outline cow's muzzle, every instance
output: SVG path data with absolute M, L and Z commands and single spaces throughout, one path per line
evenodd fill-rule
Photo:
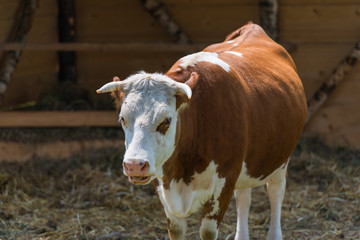
M 143 160 L 132 159 L 130 160 L 126 160 L 123 162 L 124 172 L 125 175 L 128 176 L 130 182 L 135 184 L 139 184 L 143 185 L 149 183 L 151 179 L 151 175 L 149 173 L 149 164 L 148 162 Z

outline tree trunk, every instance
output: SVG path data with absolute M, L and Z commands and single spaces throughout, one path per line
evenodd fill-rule
M 360 41 L 355 46 L 353 52 L 340 62 L 338 66 L 333 70 L 332 74 L 328 80 L 324 83 L 321 86 L 315 93 L 312 98 L 308 102 L 308 114 L 306 122 L 309 122 L 310 119 L 314 114 L 324 103 L 328 97 L 334 90 L 337 86 L 357 63 L 360 56 Z
M 159 22 L 161 26 L 165 28 L 168 33 L 169 33 L 176 43 L 180 43 L 185 44 L 190 43 L 190 39 L 187 37 L 185 33 L 181 31 L 181 30 L 174 20 L 172 18 L 169 13 L 166 9 L 164 5 L 164 4 L 157 0 L 139 0 L 144 8 Z
M 17 19 L 15 19 L 12 31 L 9 36 L 7 40 L 9 42 L 22 43 L 26 42 L 27 36 L 31 28 L 34 13 L 37 6 L 37 0 L 24 0 L 19 3 L 20 4 L 17 13 Z M 23 51 L 19 50 L 15 50 L 4 53 L 0 63 L 0 104 L 2 100 L 13 73 L 17 65 L 21 55 Z

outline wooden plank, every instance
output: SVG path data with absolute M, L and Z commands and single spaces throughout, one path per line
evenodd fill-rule
M 359 0 L 279 0 L 279 4 L 282 5 L 320 5 L 318 4 L 325 5 L 342 5 L 355 4 L 359 4 Z
M 322 107 L 314 115 L 310 122 L 306 126 L 304 130 L 304 136 L 315 136 L 330 145 L 337 146 L 342 145 L 340 146 L 354 147 L 360 149 L 360 102 L 360 64 L 357 64 L 347 76 L 346 74 L 344 81 L 336 88 Z M 328 76 L 323 79 L 324 82 L 327 79 Z
M 256 5 L 258 4 L 258 2 L 253 0 L 180 0 L 182 1 L 176 0 L 164 0 L 162 1 L 166 4 L 179 5 L 204 5 L 208 4 L 215 5 Z M 284 5 L 303 5 L 322 4 L 326 5 L 331 4 L 336 4 L 340 5 L 349 4 L 356 4 L 360 2 L 357 0 L 279 0 L 279 4 Z
M 301 44 L 297 45 L 297 50 L 291 54 L 297 67 L 300 77 L 303 81 L 305 89 L 306 94 L 308 98 L 312 96 L 316 90 L 330 75 L 336 65 L 348 54 L 352 51 L 354 44 L 331 44 L 329 43 L 325 44 L 315 43 L 310 44 Z
M 121 137 L 120 139 L 102 139 L 76 140 L 59 141 L 42 143 L 34 142 L 36 143 L 26 143 L 8 142 L 4 142 L 0 141 L 0 161 L 13 161 L 22 162 L 32 160 L 36 156 L 42 158 L 46 157 L 48 159 L 65 159 L 70 157 L 80 152 L 84 152 L 95 149 L 115 147 L 118 148 L 124 148 L 124 141 Z
M 186 52 L 160 52 L 155 54 L 152 52 L 130 52 L 119 54 L 116 52 L 81 52 L 78 56 L 79 84 L 91 92 L 102 83 L 110 81 L 113 76 L 117 75 L 124 78 L 137 71 L 142 70 L 153 72 L 157 71 L 164 72 L 168 70 L 177 60 L 187 54 Z M 330 76 L 331 72 L 341 59 L 342 59 L 353 50 L 353 44 L 323 44 L 317 43 L 315 44 L 299 44 L 296 51 L 292 55 L 301 78 L 304 82 L 305 90 L 308 97 L 312 96 L 315 90 Z
M 1 106 L 4 107 L 14 106 L 15 105 L 25 103 L 31 101 L 36 101 L 40 98 L 56 83 L 57 75 L 54 70 L 46 72 L 41 72 L 39 73 L 35 72 L 31 74 L 26 74 L 19 76 L 15 72 L 11 83 L 8 88 L 7 92 L 4 97 L 3 102 Z M 24 73 L 20 72 L 20 74 Z
M 36 100 L 52 87 L 57 78 L 57 57 L 56 52 L 33 52 L 25 51 L 22 55 L 17 68 L 15 71 L 4 98 L 3 107 L 14 105 Z M 47 1 L 39 1 L 39 6 L 33 20 L 33 26 L 27 38 L 27 42 L 36 42 L 40 43 L 57 41 L 57 25 L 56 10 L 57 12 L 56 0 L 51 0 Z
M 279 6 L 279 18 L 280 40 L 283 41 L 313 43 L 335 42 L 340 43 L 356 43 L 360 38 L 360 5 L 358 1 L 358 4 L 328 5 L 299 5 Z
M 119 126 L 117 119 L 118 119 L 116 111 L 87 111 L 65 112 L 48 112 L 50 111 L 42 112 L 17 112 L 0 112 L 0 127 L 57 127 L 83 127 L 87 126 L 106 127 L 112 127 Z
M 160 52 L 164 51 L 169 52 L 169 51 L 173 52 L 184 51 L 193 51 L 201 49 L 205 47 L 205 44 L 186 44 L 164 43 L 124 43 L 81 43 L 76 43 L 0 43 L 0 50 L 8 51 L 11 50 L 20 50 L 43 51 L 126 51 L 131 52 L 135 51 L 137 52 L 141 51 L 148 52 Z
M 186 5 L 190 6 L 199 5 L 242 5 L 256 5 L 258 4 L 257 1 L 251 0 L 180 0 L 182 1 L 176 0 L 163 0 L 164 4 L 169 5 Z
M 227 5 L 231 4 L 232 5 L 236 4 L 237 6 L 238 4 L 245 5 L 243 4 L 252 5 L 257 5 L 257 2 L 253 0 L 180 0 L 182 1 L 176 0 L 162 0 L 163 3 L 167 5 L 187 5 L 191 6 L 198 5 L 204 5 L 208 4 L 215 5 Z M 87 8 L 101 7 L 112 8 L 119 8 L 119 6 L 131 6 L 138 5 L 137 1 L 131 0 L 107 0 L 103 1 L 93 0 L 77 0 L 79 6 Z
M 285 41 L 308 42 L 322 42 L 326 41 L 347 42 L 354 42 L 359 39 L 360 17 L 360 4 L 345 4 L 339 5 L 318 3 L 314 4 L 296 5 L 294 1 L 293 5 L 284 5 L 279 8 L 280 40 Z M 83 6 L 79 10 L 78 17 L 79 41 L 102 41 L 106 42 L 143 41 L 170 41 L 166 34 L 154 20 L 135 3 L 128 6 L 126 0 L 125 3 L 110 1 L 111 4 L 101 3 Z M 222 40 L 225 35 L 251 20 L 258 23 L 258 4 L 250 4 L 240 1 L 235 5 L 218 2 L 214 4 L 206 2 L 196 5 L 190 5 L 193 1 L 186 2 L 170 3 L 166 6 L 174 19 L 184 31 L 189 35 L 193 42 L 212 42 Z M 127 27 L 130 21 L 132 27 Z
M 117 1 L 112 0 L 102 1 L 90 1 L 81 0 L 76 1 L 77 11 L 76 15 L 77 21 L 77 40 L 80 42 L 134 42 L 143 42 L 166 41 L 170 43 L 172 41 L 163 28 L 157 23 L 155 19 L 142 8 L 140 2 L 131 0 Z
M 138 2 L 133 0 L 120 0 L 122 1 L 116 0 L 105 0 L 101 1 L 97 0 L 77 0 L 75 1 L 77 8 L 81 8 L 86 10 L 89 9 L 97 9 L 101 8 L 106 9 L 116 9 L 121 11 L 121 8 L 126 7 L 140 6 L 142 5 Z
M 306 126 L 304 130 L 304 136 L 315 136 L 319 138 L 328 144 L 336 146 L 342 145 L 340 146 L 354 147 L 360 149 L 360 120 L 359 103 L 348 104 L 350 103 L 342 104 L 335 104 L 332 99 L 324 105 L 314 116 L 314 117 Z
M 104 5 L 99 1 L 97 5 L 92 1 L 83 6 L 78 3 L 77 21 L 78 27 L 78 40 L 84 42 L 112 42 L 141 41 L 145 42 L 164 41 L 170 42 L 171 40 L 162 28 L 146 11 L 142 9 L 140 4 L 127 5 L 127 0 L 122 6 L 121 1 L 116 2 L 111 1 Z M 186 34 L 190 35 L 192 42 L 211 42 L 223 40 L 226 35 L 251 20 L 258 21 L 258 8 L 257 4 L 244 4 L 240 3 L 236 5 L 217 4 L 185 5 L 170 4 L 166 6 L 172 17 L 179 26 Z M 131 27 L 128 26 L 131 22 Z
M 142 70 L 149 72 L 165 72 L 180 58 L 185 55 L 183 52 L 172 53 L 166 52 L 159 52 L 155 54 L 150 52 L 146 53 L 142 52 L 130 52 L 122 54 L 118 54 L 117 52 L 80 52 L 78 55 L 78 64 L 79 78 L 78 82 L 79 86 L 86 89 L 97 98 L 103 95 L 95 95 L 95 90 L 105 83 L 111 81 L 113 76 L 118 76 L 122 79 L 126 78 L 129 75 Z
M 14 74 L 14 78 L 19 77 L 34 76 L 32 75 L 39 74 L 38 79 L 40 79 L 42 73 L 46 74 L 47 73 L 54 72 L 54 74 L 57 70 L 57 58 L 56 53 L 48 52 L 24 52 L 21 61 L 19 62 L 18 69 L 16 69 Z M 31 82 L 31 79 L 27 80 Z
M 308 122 L 311 118 L 314 113 L 318 110 L 333 92 L 336 88 L 343 80 L 347 78 L 347 76 L 353 69 L 358 61 L 360 57 L 360 41 L 355 46 L 351 53 L 341 60 L 336 66 L 329 77 L 314 94 L 311 99 L 308 100 L 308 114 L 306 122 Z
M 259 12 L 258 5 L 240 5 L 242 4 L 234 5 L 209 5 L 205 4 L 188 7 L 190 6 L 180 5 L 176 5 L 168 6 L 168 9 L 173 18 L 189 37 L 193 42 L 206 43 L 212 42 L 210 43 L 220 42 L 224 40 L 226 36 L 240 27 L 250 21 L 257 23 L 259 22 Z
M 56 19 L 57 18 L 58 10 L 57 4 L 57 0 L 47 0 L 45 1 L 39 1 L 37 6 L 36 15 L 35 17 L 41 18 L 44 17 L 52 17 Z
M 15 16 L 19 3 L 23 0 L 10 0 L 12 1 L 6 0 L 0 0 L 0 21 L 7 20 L 12 20 Z
M 7 40 L 9 34 L 14 21 L 12 20 L 2 20 L 4 21 L 0 21 L 0 42 L 3 42 L 7 41 Z
M 57 30 L 57 20 L 56 15 L 50 16 L 38 17 L 36 14 L 33 20 L 33 27 L 30 32 L 27 41 L 27 43 L 33 43 L 31 42 L 40 43 L 47 43 L 56 42 L 58 41 Z

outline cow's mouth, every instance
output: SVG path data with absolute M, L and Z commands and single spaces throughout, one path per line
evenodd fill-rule
M 138 184 L 143 185 L 148 184 L 150 182 L 150 178 L 152 177 L 148 176 L 129 176 L 129 181 L 134 184 Z

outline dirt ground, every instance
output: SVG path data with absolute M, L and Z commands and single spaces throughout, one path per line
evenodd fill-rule
M 83 150 L 66 158 L 58 158 L 33 155 L 29 161 L 17 162 L 2 160 L 0 164 L 0 239 L 96 239 L 100 240 L 111 239 L 167 239 L 167 225 L 161 205 L 152 185 L 144 186 L 131 185 L 122 174 L 121 163 L 124 150 L 122 145 Z M 301 139 L 290 162 L 287 183 L 287 189 L 282 210 L 282 226 L 284 239 L 360 239 L 360 152 L 342 148 L 329 148 L 312 139 Z M 0 129 L 0 142 L 44 143 L 59 141 L 74 141 L 108 139 L 123 137 L 120 129 L 50 129 L 36 130 Z M 269 223 L 270 210 L 265 187 L 259 187 L 253 190 L 249 222 L 250 239 L 265 239 Z M 233 200 L 219 229 L 219 239 L 234 239 L 236 225 L 236 212 Z M 199 215 L 193 215 L 188 220 L 189 225 L 187 239 L 198 239 L 198 223 Z

